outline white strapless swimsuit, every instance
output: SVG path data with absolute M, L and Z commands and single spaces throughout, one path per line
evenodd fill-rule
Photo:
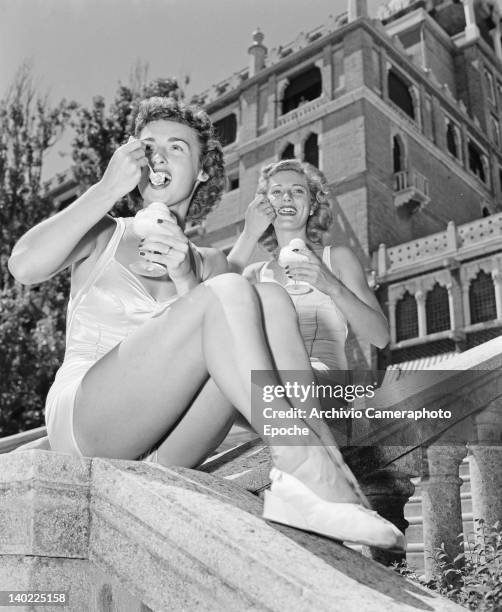
M 178 299 L 176 295 L 165 301 L 159 302 L 150 295 L 135 275 L 115 258 L 115 253 L 126 228 L 126 221 L 122 218 L 117 218 L 115 231 L 83 286 L 68 303 L 66 333 L 66 347 L 64 360 L 56 375 L 46 400 L 45 413 L 48 434 L 52 450 L 82 455 L 73 432 L 73 413 L 76 393 L 87 371 L 101 358 L 146 321 L 166 310 Z M 198 250 L 191 244 L 195 257 L 197 278 L 202 278 L 203 259 Z

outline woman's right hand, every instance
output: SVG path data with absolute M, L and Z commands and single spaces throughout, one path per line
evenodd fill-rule
M 139 182 L 142 168 L 148 165 L 147 159 L 145 154 L 144 145 L 140 140 L 131 137 L 127 143 L 116 149 L 99 183 L 112 197 L 114 202 L 120 199 L 134 189 Z
M 249 205 L 245 214 L 245 224 L 243 233 L 256 240 L 260 237 L 270 224 L 274 222 L 276 214 L 274 209 L 264 194 L 257 194 L 254 199 Z

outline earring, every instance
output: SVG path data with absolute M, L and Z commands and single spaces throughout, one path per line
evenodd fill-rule
M 309 216 L 312 216 L 314 213 L 315 211 L 312 207 L 309 213 Z

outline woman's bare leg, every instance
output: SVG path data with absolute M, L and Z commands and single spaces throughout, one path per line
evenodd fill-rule
M 85 454 L 125 458 L 135 458 L 147 450 L 175 426 L 186 411 L 209 374 L 231 403 L 249 420 L 251 400 L 250 372 L 254 369 L 271 371 L 271 383 L 281 383 L 273 373 L 273 366 L 263 333 L 261 315 L 256 293 L 246 280 L 236 275 L 221 275 L 198 287 L 175 303 L 168 312 L 147 322 L 93 366 L 86 375 L 77 394 L 74 418 L 76 439 Z M 294 469 L 304 458 L 284 459 L 280 469 Z M 284 409 L 290 407 L 287 401 L 277 401 Z M 301 425 L 296 419 L 292 424 Z
M 156 461 L 164 465 L 180 465 L 191 467 L 199 464 L 213 450 L 220 444 L 231 425 L 235 411 L 224 395 L 219 390 L 211 378 L 192 403 L 189 409 L 159 447 Z M 310 362 L 299 332 L 296 312 L 289 297 L 281 287 L 272 283 L 254 285 L 259 297 L 266 338 L 274 362 L 283 384 L 287 381 L 288 370 L 298 370 L 300 363 L 308 375 L 310 368 Z M 345 469 L 335 469 L 333 461 L 326 458 L 325 453 L 319 446 L 311 448 L 305 454 L 305 449 L 294 446 L 295 439 L 290 439 L 288 446 L 272 447 L 275 463 L 288 465 L 302 456 L 307 459 L 316 461 L 316 467 L 305 465 L 304 470 L 314 470 L 319 481 L 324 486 L 323 497 L 335 500 L 354 500 L 354 488 L 348 485 L 348 479 L 355 480 L 348 475 Z M 314 443 L 319 445 L 322 438 L 324 445 L 335 447 L 335 443 L 329 429 L 325 423 L 316 419 L 308 421 L 308 425 L 318 433 L 320 439 L 316 439 Z M 296 374 L 292 374 L 291 383 L 296 378 Z

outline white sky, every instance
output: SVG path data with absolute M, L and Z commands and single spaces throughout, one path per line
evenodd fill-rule
M 149 63 L 149 78 L 190 75 L 189 94 L 199 92 L 248 65 L 247 50 L 252 41 L 251 34 L 258 25 L 265 35 L 264 44 L 269 48 L 289 43 L 302 31 L 308 31 L 324 23 L 330 14 L 336 15 L 346 10 L 347 0 L 180 0 L 0 0 L 0 98 L 4 94 L 18 67 L 25 59 L 32 62 L 38 88 L 42 91 L 49 91 L 53 102 L 63 97 L 88 104 L 93 95 L 100 94 L 110 100 L 119 81 L 128 82 L 131 70 L 138 60 Z M 382 0 L 369 0 L 370 13 L 374 15 Z

